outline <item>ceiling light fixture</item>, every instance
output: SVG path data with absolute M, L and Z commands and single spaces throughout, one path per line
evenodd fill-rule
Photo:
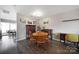
M 40 17 L 44 15 L 43 14 L 41 11 L 37 10 L 33 12 L 32 15 L 36 17 Z

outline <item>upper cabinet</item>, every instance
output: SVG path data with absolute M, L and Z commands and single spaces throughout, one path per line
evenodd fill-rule
M 20 22 L 24 23 L 26 25 L 36 25 L 36 20 L 33 20 L 33 19 L 26 16 L 22 16 L 20 19 Z
M 39 22 L 40 27 L 43 28 L 48 29 L 52 29 L 52 20 L 49 16 L 48 18 L 41 19 Z

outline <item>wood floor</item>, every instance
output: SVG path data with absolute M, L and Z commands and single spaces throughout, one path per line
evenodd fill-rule
M 22 53 L 27 54 L 78 54 L 79 52 L 77 51 L 78 49 L 73 46 L 69 46 L 68 44 L 63 44 L 63 43 L 52 40 L 52 42 L 51 46 L 39 47 L 35 45 L 31 44 L 33 45 L 29 45 L 29 40 L 23 40 L 18 42 L 18 47 Z
M 0 38 L 0 54 L 17 54 L 18 52 L 17 47 L 17 43 L 15 39 L 15 38 L 7 36 L 3 36 L 1 40 Z
M 51 42 L 52 42 L 50 46 L 48 45 L 47 45 L 43 47 L 38 47 L 38 46 L 34 44 L 30 44 L 29 41 L 30 40 L 22 40 L 17 42 L 14 38 L 6 36 L 4 36 L 0 41 L 0 54 L 78 54 L 79 53 L 77 48 L 74 46 L 69 46 L 69 44 L 64 44 L 60 42 L 52 40 Z

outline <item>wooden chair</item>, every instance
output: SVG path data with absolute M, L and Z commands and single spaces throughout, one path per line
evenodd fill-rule
M 35 32 L 37 33 L 33 33 L 33 38 L 37 40 L 36 41 L 37 46 L 42 46 L 40 47 L 45 46 L 49 43 L 48 37 L 48 33 L 44 32 Z
M 32 35 L 31 33 L 29 38 L 30 40 L 29 39 L 30 46 L 35 46 L 36 42 L 36 38 L 35 40 Z
M 47 42 L 48 42 L 48 38 L 47 37 L 43 37 L 41 36 L 39 37 L 38 37 L 37 41 L 36 39 L 37 46 L 46 46 Z

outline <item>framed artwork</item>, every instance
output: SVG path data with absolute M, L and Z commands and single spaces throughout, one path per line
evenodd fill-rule
M 44 22 L 42 23 L 44 24 L 48 24 L 48 21 Z
M 30 21 L 28 21 L 28 24 L 32 24 L 32 22 Z
M 33 24 L 36 24 L 36 21 L 33 21 Z
M 20 22 L 25 23 L 26 23 L 26 20 L 20 19 Z

